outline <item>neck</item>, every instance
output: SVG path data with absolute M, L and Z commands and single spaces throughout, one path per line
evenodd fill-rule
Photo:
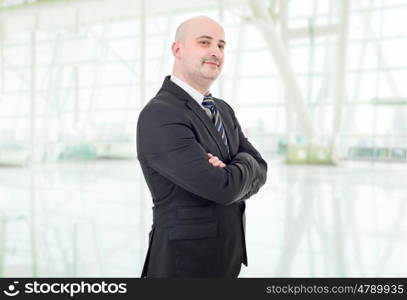
M 210 86 L 211 86 L 212 82 L 213 81 L 203 82 L 198 83 L 192 80 L 190 80 L 181 74 L 176 72 L 173 72 L 173 75 L 177 77 L 195 89 L 203 95 L 204 95 L 208 94 Z

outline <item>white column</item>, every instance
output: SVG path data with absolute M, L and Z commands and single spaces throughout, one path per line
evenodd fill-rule
M 140 84 L 140 95 L 139 93 L 141 103 L 146 103 L 147 100 L 145 95 L 146 83 L 146 75 L 145 77 L 146 69 L 146 2 L 145 0 L 141 0 L 140 3 L 140 44 L 140 67 L 139 72 L 140 72 L 139 76 Z
M 224 0 L 218 0 L 218 10 L 219 20 L 221 24 L 223 23 L 224 19 Z M 224 81 L 222 76 L 220 76 L 218 80 L 219 92 L 218 96 L 223 99 L 224 95 Z
M 255 16 L 252 21 L 258 28 L 261 32 L 271 51 L 272 56 L 283 80 L 283 83 L 287 92 L 286 100 L 290 102 L 290 106 L 295 112 L 302 129 L 305 137 L 311 142 L 313 141 L 315 134 L 314 130 L 308 110 L 304 102 L 304 100 L 293 70 L 287 57 L 283 42 L 278 36 L 272 19 L 269 14 L 265 13 L 268 11 L 261 1 L 249 0 L 253 12 Z
M 333 121 L 333 150 L 335 150 L 336 145 L 338 137 L 341 127 L 343 111 L 345 101 L 346 93 L 346 83 L 345 79 L 347 62 L 346 55 L 347 57 L 347 41 L 348 35 L 349 13 L 349 0 L 343 0 L 339 1 L 341 10 L 339 19 L 340 21 L 339 30 L 338 45 L 337 56 L 337 69 L 334 90 Z
M 38 277 L 37 255 L 36 228 L 35 182 L 36 168 L 35 164 L 39 161 L 39 154 L 36 149 L 37 145 L 36 130 L 36 69 L 36 32 L 38 28 L 38 24 L 39 20 L 37 15 L 35 18 L 34 25 L 31 31 L 31 52 L 30 81 L 30 128 L 31 150 L 30 175 L 30 197 L 29 218 L 30 242 L 32 266 L 32 277 Z
M 5 62 L 4 47 L 5 37 L 4 22 L 2 19 L 0 22 L 0 62 L 1 82 L 0 92 L 1 94 L 4 92 L 5 80 Z

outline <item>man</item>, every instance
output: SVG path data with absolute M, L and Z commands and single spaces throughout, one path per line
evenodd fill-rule
M 244 220 L 245 200 L 257 192 L 266 180 L 267 164 L 243 134 L 232 108 L 225 101 L 212 97 L 209 93 L 209 88 L 221 71 L 224 60 L 225 41 L 223 28 L 209 17 L 195 17 L 184 22 L 178 27 L 172 49 L 174 60 L 173 76 L 166 77 L 162 86 L 155 97 L 146 105 L 140 114 L 137 127 L 137 154 L 144 176 L 153 198 L 153 225 L 149 237 L 149 245 L 141 277 L 155 278 L 160 277 L 237 277 L 240 271 L 242 261 L 247 267 L 247 258 L 244 231 Z

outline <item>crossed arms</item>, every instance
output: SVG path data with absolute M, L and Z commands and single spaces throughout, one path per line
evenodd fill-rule
M 200 143 L 196 140 L 193 130 L 183 116 L 175 110 L 169 113 L 169 108 L 165 105 L 155 104 L 146 106 L 139 117 L 137 128 L 138 159 L 146 163 L 157 172 L 175 184 L 192 193 L 219 204 L 228 205 L 234 202 L 244 200 L 255 194 L 266 181 L 267 165 L 260 155 L 243 134 L 236 118 L 233 113 L 234 122 L 238 126 L 240 146 L 238 152 L 227 165 L 207 153 Z

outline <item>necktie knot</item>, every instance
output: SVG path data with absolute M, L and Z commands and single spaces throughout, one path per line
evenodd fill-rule
M 202 102 L 202 106 L 210 110 L 213 116 L 216 114 L 216 107 L 215 103 L 211 94 L 206 95 L 208 96 L 204 96 L 204 98 Z

